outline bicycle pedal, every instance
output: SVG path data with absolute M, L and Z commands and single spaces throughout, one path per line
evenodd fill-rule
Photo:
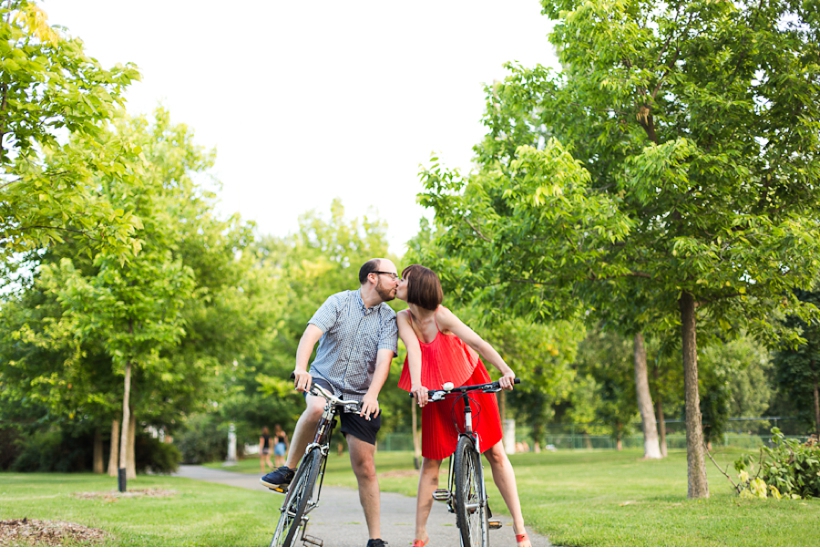
M 303 544 L 304 545 L 310 544 L 319 547 L 323 547 L 323 540 L 319 538 L 311 536 L 305 534 L 302 538 Z
M 270 488 L 270 490 L 277 493 L 286 494 L 288 490 L 288 489 L 286 486 L 284 487 Z
M 488 521 L 488 528 L 491 530 L 497 530 L 501 528 L 502 528 L 503 524 L 499 521 Z
M 439 501 L 448 501 L 451 495 L 449 490 L 440 488 L 435 490 L 432 495 L 433 499 Z

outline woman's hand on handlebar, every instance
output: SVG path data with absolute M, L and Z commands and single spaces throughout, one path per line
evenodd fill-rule
M 511 373 L 501 377 L 498 381 L 499 385 L 506 390 L 512 390 L 515 382 L 515 374 Z
M 421 384 L 411 387 L 410 393 L 415 397 L 418 403 L 419 407 L 424 407 L 429 401 L 428 393 L 428 389 Z

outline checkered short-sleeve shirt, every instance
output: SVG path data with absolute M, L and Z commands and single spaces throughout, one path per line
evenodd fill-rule
M 396 357 L 398 332 L 395 311 L 384 303 L 365 309 L 360 290 L 337 293 L 328 298 L 309 321 L 321 329 L 323 334 L 320 340 L 315 359 L 310 367 L 310 375 L 326 380 L 332 387 L 334 394 L 346 400 L 362 400 L 372 381 L 378 350 L 390 349 Z

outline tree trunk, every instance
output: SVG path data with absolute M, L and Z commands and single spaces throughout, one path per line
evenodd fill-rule
M 412 397 L 411 402 L 412 435 L 414 454 L 414 469 L 419 470 L 421 466 L 421 454 L 420 435 L 418 427 L 418 413 L 417 400 Z
M 127 491 L 126 474 L 127 459 L 128 433 L 130 425 L 130 393 L 131 371 L 131 363 L 129 360 L 125 367 L 124 389 L 123 404 L 123 414 L 119 448 L 118 481 L 118 488 L 121 493 Z
M 95 429 L 93 452 L 93 473 L 98 474 L 103 474 L 104 470 L 103 449 L 103 444 L 102 435 L 99 428 Z
M 666 438 L 665 419 L 662 406 L 662 400 L 659 396 L 656 403 L 657 411 L 657 418 L 659 433 L 659 443 L 661 455 L 664 459 L 668 455 Z
M 699 402 L 696 332 L 695 298 L 688 292 L 683 292 L 679 300 L 681 316 L 682 349 L 684 373 L 687 453 L 688 477 L 688 498 L 695 498 L 709 497 L 708 485 L 705 465 L 704 440 Z
M 653 411 L 653 406 L 649 387 L 646 352 L 642 333 L 637 333 L 634 337 L 634 365 L 636 390 L 638 406 L 641 416 L 644 438 L 644 459 L 658 459 L 662 457 L 659 446 L 658 440 L 657 425 Z
M 128 479 L 132 479 L 136 478 L 135 453 L 135 442 L 136 420 L 133 416 L 133 411 L 131 411 L 131 417 L 129 423 L 128 438 L 126 466 L 126 476 Z
M 112 420 L 110 448 L 108 468 L 108 475 L 112 477 L 117 477 L 118 473 L 117 471 L 118 467 L 119 445 L 119 420 Z

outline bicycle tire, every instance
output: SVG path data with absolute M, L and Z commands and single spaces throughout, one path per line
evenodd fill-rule
M 302 461 L 289 488 L 280 511 L 280 517 L 269 547 L 292 547 L 295 539 L 306 524 L 302 518 L 313 493 L 313 489 L 321 467 L 321 451 L 317 448 L 309 452 Z
M 480 456 L 474 447 L 473 441 L 469 437 L 462 436 L 459 440 L 454 457 L 456 494 L 454 501 L 458 526 L 463 547 L 489 547 L 489 529 L 486 494 L 484 487 Z

